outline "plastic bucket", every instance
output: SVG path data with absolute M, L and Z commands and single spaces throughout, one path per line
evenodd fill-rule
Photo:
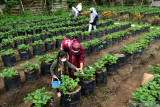
M 53 81 L 53 77 L 52 79 L 52 83 L 51 81 L 52 88 L 56 88 L 60 86 L 61 84 L 61 83 L 57 77 L 58 81 Z

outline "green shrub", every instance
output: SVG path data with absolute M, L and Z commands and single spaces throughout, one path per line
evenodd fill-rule
M 7 50 L 1 50 L 0 54 L 2 55 L 0 56 L 9 56 L 14 54 L 14 50 L 13 49 L 9 49 Z
M 36 58 L 40 63 L 44 63 L 48 64 L 52 62 L 56 57 L 56 55 L 52 56 L 54 55 L 48 54 L 46 54 L 42 56 L 36 56 Z
M 18 50 L 27 51 L 28 51 L 29 47 L 29 43 L 28 45 L 22 44 L 18 46 Z

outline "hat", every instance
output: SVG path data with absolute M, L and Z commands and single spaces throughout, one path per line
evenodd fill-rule
M 80 44 L 78 41 L 75 41 L 74 43 L 73 41 L 72 48 L 75 52 L 76 51 L 80 50 L 81 45 Z

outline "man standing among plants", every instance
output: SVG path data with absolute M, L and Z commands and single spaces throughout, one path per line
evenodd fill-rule
M 71 63 L 78 68 L 80 68 L 80 71 L 83 72 L 84 57 L 84 49 L 81 45 L 77 40 L 78 39 L 69 40 L 71 39 L 66 38 L 62 41 L 61 46 L 61 50 L 64 50 L 67 54 L 67 59 L 70 60 Z M 76 72 L 76 70 L 72 69 L 69 70 L 70 73 L 70 77 L 75 78 L 74 72 Z

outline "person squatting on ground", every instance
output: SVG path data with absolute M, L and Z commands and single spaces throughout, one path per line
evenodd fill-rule
M 80 71 L 83 72 L 84 57 L 84 49 L 81 45 L 77 40 L 78 39 L 69 40 L 71 39 L 66 38 L 62 41 L 61 45 L 61 49 L 59 50 L 64 50 L 67 54 L 67 59 L 69 59 L 70 63 L 71 63 L 78 68 L 80 68 Z M 74 74 L 75 71 L 76 73 L 75 69 L 70 69 L 70 71 L 69 69 L 70 77 L 75 79 L 76 77 Z
M 61 76 L 63 75 L 67 75 L 67 67 L 69 67 L 73 69 L 78 71 L 80 69 L 76 67 L 72 64 L 66 59 L 66 53 L 62 50 L 61 49 L 58 53 L 57 59 L 53 62 L 50 68 L 50 71 L 53 79 L 54 77 L 55 81 L 58 81 L 58 78 L 61 82 Z M 60 91 L 59 90 L 58 88 L 57 91 L 57 96 L 60 97 L 61 95 Z
M 78 11 L 75 7 L 71 6 L 68 7 L 71 9 L 71 12 L 69 16 L 73 15 L 73 17 L 77 17 L 78 15 Z
M 90 8 L 90 13 L 91 11 L 90 18 L 89 24 L 90 22 L 88 31 L 90 32 L 92 29 L 92 25 L 95 31 L 96 29 L 96 27 L 98 19 L 98 13 L 97 13 L 95 8 Z

